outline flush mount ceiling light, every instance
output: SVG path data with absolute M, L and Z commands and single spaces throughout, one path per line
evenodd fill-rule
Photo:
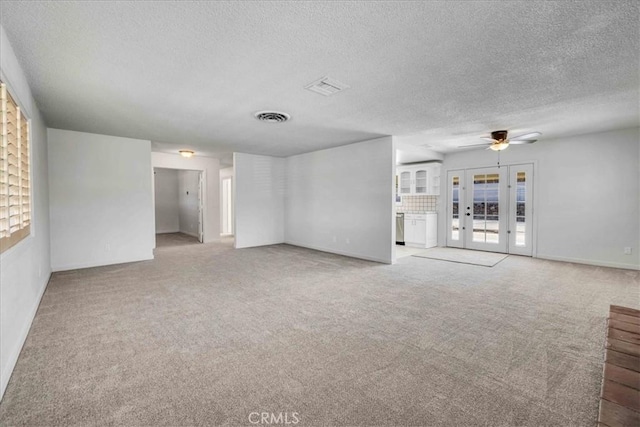
M 186 158 L 190 158 L 195 154 L 194 151 L 190 150 L 179 150 L 180 155 Z
M 282 123 L 290 120 L 291 118 L 289 114 L 281 112 L 273 111 L 259 111 L 254 114 L 254 116 L 257 120 L 269 123 Z

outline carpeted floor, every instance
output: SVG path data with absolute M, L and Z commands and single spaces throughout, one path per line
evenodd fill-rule
M 403 258 L 395 265 L 383 265 L 284 245 L 236 250 L 228 243 L 159 247 L 154 261 L 57 273 L 52 277 L 0 408 L 0 425 L 252 425 L 265 411 L 268 421 L 300 420 L 296 425 L 567 426 L 596 425 L 606 319 L 610 303 L 639 308 L 640 300 L 639 272 L 568 264 L 511 256 L 492 268 L 411 257 Z
M 493 267 L 506 258 L 508 254 L 463 249 L 443 247 L 433 247 L 414 254 L 412 256 L 439 260 L 444 261 L 461 263 L 489 267 Z
M 199 240 L 195 237 L 183 233 L 178 232 L 174 233 L 168 233 L 156 234 L 156 248 L 162 248 L 174 246 L 178 246 L 195 245 L 200 244 Z

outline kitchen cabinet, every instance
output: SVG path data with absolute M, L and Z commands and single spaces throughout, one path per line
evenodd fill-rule
M 404 237 L 405 245 L 415 247 L 428 248 L 437 246 L 437 214 L 434 212 L 430 212 L 425 214 L 405 214 L 404 227 Z
M 400 190 L 400 194 L 403 195 L 407 195 L 411 193 L 411 172 L 409 171 L 401 171 L 399 174 Z
M 396 173 L 398 177 L 400 195 L 440 195 L 440 175 L 441 165 L 438 163 L 425 163 L 408 166 L 398 166 Z

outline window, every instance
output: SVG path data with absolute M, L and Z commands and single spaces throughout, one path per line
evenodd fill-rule
M 29 145 L 29 122 L 27 117 L 23 115 L 20 108 L 8 92 L 5 84 L 0 82 L 1 98 L 1 123 L 0 164 L 0 253 L 5 251 L 19 242 L 30 234 L 31 214 L 31 195 Z

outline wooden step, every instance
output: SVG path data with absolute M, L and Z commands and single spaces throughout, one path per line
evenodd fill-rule
M 640 413 L 640 390 L 633 388 L 605 378 L 602 390 L 602 399 L 615 403 Z
M 599 419 L 599 423 L 611 427 L 627 427 L 640 425 L 640 413 L 632 410 L 625 407 L 603 399 L 600 403 Z
M 634 356 L 640 357 L 640 345 L 635 344 L 628 342 L 619 340 L 609 337 L 606 342 L 606 348 Z
M 627 332 L 635 334 L 640 334 L 640 324 L 636 324 L 617 320 L 610 318 L 608 322 L 609 328 L 616 329 Z
M 640 357 L 630 355 L 607 349 L 605 355 L 605 361 L 613 365 L 619 366 L 633 371 L 640 372 Z
M 620 330 L 618 329 L 608 328 L 608 337 L 632 343 L 640 346 L 640 335 L 625 331 Z
M 605 348 L 605 358 L 598 422 L 597 427 L 640 426 L 640 310 L 612 305 L 610 309 Z
M 629 315 L 612 312 L 611 312 L 609 316 L 610 318 L 611 319 L 635 324 L 640 325 L 640 317 L 631 316 Z
M 616 382 L 632 388 L 636 390 L 640 390 L 640 373 L 621 367 L 607 363 L 605 363 L 604 370 L 604 378 L 608 380 Z
M 631 308 L 614 305 L 610 305 L 610 312 L 627 315 L 635 317 L 640 317 L 640 310 L 635 309 Z

